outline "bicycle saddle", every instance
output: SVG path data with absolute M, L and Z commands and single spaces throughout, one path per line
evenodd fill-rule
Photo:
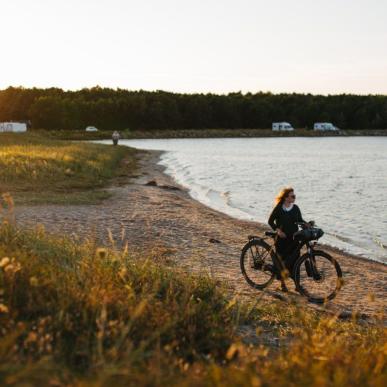
M 274 231 L 265 231 L 265 235 L 270 237 L 274 237 L 278 234 Z

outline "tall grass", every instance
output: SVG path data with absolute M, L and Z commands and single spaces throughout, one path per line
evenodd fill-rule
M 208 277 L 187 275 L 172 267 L 144 256 L 136 259 L 127 251 L 100 248 L 91 241 L 78 245 L 71 241 L 46 235 L 44 230 L 21 231 L 5 222 L 0 229 L 0 384 L 10 385 L 28 383 L 34 385 L 62 384 L 85 385 L 140 385 L 239 386 L 281 385 L 288 386 L 311 385 L 345 385 L 384 386 L 386 382 L 386 362 L 387 348 L 385 331 L 382 326 L 374 325 L 361 326 L 356 321 L 340 322 L 334 317 L 325 317 L 293 305 L 278 303 L 241 304 L 234 299 L 230 299 L 220 286 Z M 241 333 L 241 327 L 247 327 L 254 340 Z
M 20 197 L 42 198 L 52 202 L 60 194 L 73 194 L 88 190 L 95 190 L 107 184 L 111 178 L 122 172 L 123 166 L 121 162 L 125 157 L 127 161 L 125 167 L 128 173 L 135 165 L 134 155 L 135 151 L 126 147 L 110 147 L 96 144 L 58 141 L 31 134 L 27 135 L 0 134 L 0 192 L 10 192 L 15 198 L 17 202 Z
M 190 362 L 210 356 L 217 358 L 222 357 L 230 344 L 235 326 L 233 322 L 234 315 L 228 308 L 228 302 L 219 289 L 207 278 L 196 278 L 183 275 L 146 259 L 135 260 L 124 252 L 115 252 L 87 243 L 80 246 L 63 239 L 53 239 L 40 230 L 33 232 L 21 232 L 6 224 L 0 229 L 0 271 L 1 306 L 0 375 L 5 381 L 12 375 L 23 374 L 23 368 L 48 358 L 63 365 L 70 374 L 87 372 L 97 376 L 100 370 L 118 367 L 141 369 L 161 355 L 171 359 L 173 368 L 178 366 L 179 362 Z

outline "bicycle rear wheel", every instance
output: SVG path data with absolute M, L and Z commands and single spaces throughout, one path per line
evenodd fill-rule
M 248 284 L 253 287 L 261 290 L 270 285 L 273 281 L 275 277 L 275 268 L 273 260 L 273 253 L 271 247 L 265 241 L 258 239 L 253 239 L 244 246 L 241 253 L 240 264 L 242 273 Z
M 294 277 L 297 289 L 301 294 L 308 298 L 309 302 L 319 303 L 323 303 L 333 299 L 337 294 L 343 284 L 341 268 L 336 260 L 328 254 L 322 251 L 314 250 L 311 256 L 308 252 L 299 258 L 294 267 Z

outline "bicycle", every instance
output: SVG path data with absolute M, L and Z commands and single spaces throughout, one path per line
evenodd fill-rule
M 322 229 L 316 227 L 313 221 L 307 223 L 297 222 L 299 229 L 293 236 L 297 243 L 296 247 L 292 254 L 288 258 L 291 262 L 295 261 L 290 277 L 294 280 L 297 292 L 306 297 L 310 302 L 319 303 L 324 303 L 334 298 L 342 287 L 343 281 L 342 271 L 338 262 L 330 255 L 324 251 L 315 249 L 318 240 L 324 233 Z M 241 270 L 244 277 L 249 285 L 256 289 L 262 290 L 269 286 L 276 278 L 282 281 L 287 278 L 289 273 L 281 257 L 277 253 L 275 249 L 275 244 L 271 245 L 264 240 L 271 238 L 275 241 L 278 236 L 276 231 L 265 231 L 265 237 L 249 236 L 247 244 L 243 247 L 240 260 Z M 301 256 L 301 249 L 306 246 L 306 252 Z

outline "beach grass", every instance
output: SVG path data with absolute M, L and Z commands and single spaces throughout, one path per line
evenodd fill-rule
M 97 144 L 53 140 L 42 135 L 32 133 L 26 134 L 18 134 L 0 133 L 0 193 L 10 193 L 18 204 L 36 204 L 45 203 L 78 204 L 95 203 L 109 197 L 109 193 L 105 189 L 114 177 L 130 174 L 135 168 L 135 157 L 136 151 L 127 147 L 114 147 Z
M 18 385 L 159 386 L 270 386 L 385 386 L 387 382 L 387 345 L 385 328 L 377 323 L 361 324 L 355 319 L 345 322 L 340 321 L 334 316 L 321 314 L 301 306 L 273 300 L 270 304 L 261 301 L 245 303 L 231 297 L 221 285 L 207 275 L 188 275 L 164 260 L 149 256 L 144 252 L 141 257 L 133 255 L 128 248 L 100 247 L 92 240 L 79 244 L 67 239 L 47 235 L 42 228 L 28 231 L 18 229 L 5 220 L 0 227 L 0 385 Z

